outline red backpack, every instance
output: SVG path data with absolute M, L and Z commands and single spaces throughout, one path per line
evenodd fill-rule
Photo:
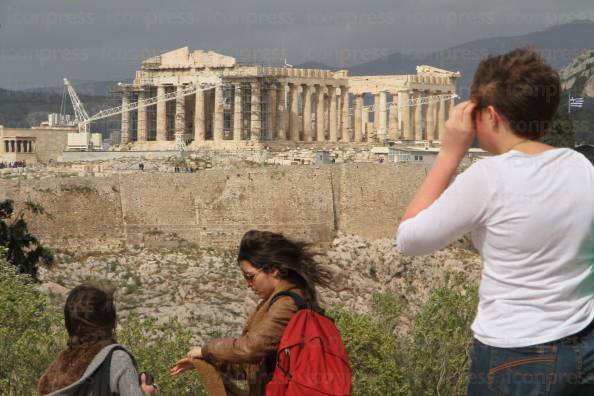
M 324 311 L 320 308 L 307 303 L 300 295 L 286 291 L 277 293 L 273 298 L 270 305 L 282 296 L 291 296 L 298 308 L 298 312 L 294 314 L 286 326 L 279 344 L 276 367 L 272 379 L 266 386 L 266 396 L 346 396 L 351 394 L 351 370 L 346 349 L 339 332 L 333 321 L 324 315 Z

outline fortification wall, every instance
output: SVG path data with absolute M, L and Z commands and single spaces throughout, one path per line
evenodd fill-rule
M 412 165 L 386 164 L 338 164 L 318 167 L 308 166 L 273 167 L 239 170 L 211 170 L 188 174 L 129 173 L 102 177 L 57 178 L 37 180 L 0 180 L 0 198 L 11 198 L 20 203 L 30 200 L 40 203 L 53 217 L 34 216 L 29 218 L 32 231 L 49 245 L 56 248 L 92 250 L 105 250 L 139 244 L 148 244 L 179 238 L 205 246 L 235 246 L 244 232 L 252 228 L 273 230 L 313 242 L 331 242 L 337 231 L 360 235 L 368 239 L 393 237 L 399 219 L 412 195 L 425 175 L 425 168 Z

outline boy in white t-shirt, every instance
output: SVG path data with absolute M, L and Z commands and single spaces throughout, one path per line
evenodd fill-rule
M 413 255 L 430 254 L 470 231 L 474 246 L 480 251 L 483 265 L 477 314 L 472 326 L 475 339 L 470 352 L 472 358 L 468 390 L 468 395 L 594 395 L 594 168 L 584 156 L 570 149 L 552 147 L 538 141 L 548 130 L 560 102 L 560 84 L 558 74 L 530 49 L 518 49 L 507 54 L 487 58 L 479 64 L 471 89 L 471 101 L 458 104 L 449 115 L 440 152 L 432 169 L 403 216 L 398 230 L 396 243 L 403 253 Z M 496 155 L 474 164 L 448 185 L 476 135 L 481 147 Z

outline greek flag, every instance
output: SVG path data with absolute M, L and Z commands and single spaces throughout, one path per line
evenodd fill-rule
M 569 102 L 569 106 L 571 107 L 582 108 L 584 103 L 584 99 L 583 97 L 579 97 L 573 98 L 575 97 L 570 97 Z

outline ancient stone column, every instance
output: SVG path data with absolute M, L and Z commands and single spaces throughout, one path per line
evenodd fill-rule
M 329 111 L 329 140 L 332 142 L 337 142 L 338 138 L 338 118 L 336 96 L 336 87 L 332 86 L 328 86 Z
M 440 140 L 443 132 L 444 132 L 445 128 L 446 116 L 446 101 L 442 98 L 439 102 L 438 117 L 437 130 L 434 136 L 435 141 L 436 140 Z M 439 93 L 442 94 L 444 93 Z
M 451 115 L 456 104 L 454 98 L 451 98 L 449 102 L 448 117 Z M 441 142 L 442 138 L 442 135 L 445 130 L 446 129 L 444 129 L 439 132 L 439 139 Z M 447 94 L 454 94 L 454 92 L 450 92 Z M 445 126 L 445 123 L 444 124 Z
M 156 105 L 156 141 L 163 141 L 167 140 L 167 131 L 166 108 L 166 101 L 159 101 Z M 157 85 L 157 96 L 160 97 L 164 96 L 166 94 L 166 90 L 164 85 Z
M 369 119 L 370 107 L 365 107 L 364 105 L 362 112 L 362 119 L 363 123 L 362 127 L 363 133 L 364 134 L 363 141 L 370 142 L 375 136 L 375 129 L 373 128 L 373 124 L 370 124 Z
M 206 129 L 205 98 L 205 91 L 198 89 L 195 95 L 194 125 L 194 141 L 198 142 L 202 142 L 206 140 L 205 133 Z
M 388 120 L 387 99 L 387 92 L 383 91 L 379 93 L 379 106 L 376 110 L 376 116 L 379 115 L 379 119 L 377 133 L 377 138 L 379 142 L 386 140 L 387 136 L 387 124 Z
M 394 140 L 399 139 L 400 135 L 399 121 L 398 116 L 398 95 L 393 93 L 392 98 L 392 102 L 389 108 L 388 137 Z
M 311 91 L 311 86 L 306 84 L 307 85 L 303 85 L 303 140 L 307 142 L 312 142 L 312 113 L 311 108 L 312 104 L 311 99 L 312 92 Z
M 120 144 L 127 144 L 129 141 L 129 113 L 126 109 L 130 102 L 130 91 L 124 88 L 122 96 L 122 107 L 123 109 L 121 117 L 121 125 Z
M 316 141 L 325 141 L 325 118 L 324 95 L 324 87 L 320 85 L 316 85 L 316 90 Z
M 426 140 L 435 140 L 435 136 L 436 126 L 435 122 L 436 116 L 436 102 L 432 101 L 428 104 L 426 116 Z M 430 96 L 431 94 L 430 92 L 426 93 Z
M 355 94 L 354 117 L 354 142 L 362 142 L 363 116 L 363 105 L 364 103 L 362 94 Z
M 224 93 L 222 85 L 217 85 L 215 89 L 214 109 L 213 128 L 213 141 L 223 141 L 223 136 L 224 107 Z
M 374 118 L 373 127 L 374 131 L 374 135 L 378 135 L 379 126 L 379 122 L 380 98 L 380 94 L 378 93 L 374 95 L 374 113 L 373 111 Z
M 251 82 L 251 111 L 250 140 L 256 142 L 260 141 L 261 135 L 261 112 L 260 89 L 260 82 Z
M 415 117 L 415 129 L 414 140 L 419 141 L 423 140 L 423 133 L 422 126 L 423 128 L 422 115 L 422 111 L 423 109 L 421 104 L 417 103 L 415 106 L 414 119 Z M 415 96 L 418 100 L 419 99 L 423 96 L 422 95 L 421 91 L 417 91 Z
M 147 141 L 147 127 L 148 129 L 147 120 L 147 107 L 140 107 L 140 103 L 137 112 L 137 141 L 142 142 Z M 138 102 L 144 101 L 147 97 L 147 92 L 142 88 L 138 93 Z
M 233 141 L 240 141 L 242 136 L 243 116 L 242 87 L 241 83 L 236 83 L 234 86 L 234 103 L 233 126 Z
M 298 85 L 292 83 L 289 85 L 290 89 L 291 107 L 290 111 L 289 134 L 289 140 L 294 141 L 299 141 L 299 94 Z
M 268 110 L 268 122 L 269 140 L 275 140 L 277 131 L 276 129 L 277 121 L 276 113 L 277 105 L 277 88 L 276 84 L 270 84 L 268 88 L 269 97 Z
M 411 111 L 411 107 L 408 106 L 410 95 L 408 91 L 400 91 L 398 94 L 398 103 L 399 103 L 402 127 L 402 133 L 405 140 L 413 140 L 414 136 L 414 132 L 412 128 L 410 115 Z
M 455 102 L 455 98 L 451 98 L 449 104 L 449 110 L 448 114 L 451 114 L 456 104 Z M 447 94 L 452 95 L 454 94 L 454 92 L 450 92 Z
M 175 136 L 179 135 L 183 136 L 185 133 L 185 98 L 183 95 L 183 85 L 179 85 L 175 88 L 177 89 L 176 94 L 176 98 L 175 121 Z
M 278 93 L 277 95 L 278 99 L 278 105 L 277 120 L 278 124 L 277 137 L 278 140 L 286 140 L 288 131 L 288 123 L 289 119 L 287 110 L 286 89 L 286 83 L 280 83 Z
M 351 142 L 351 137 L 349 131 L 349 101 L 348 88 L 345 86 L 340 87 L 341 93 L 341 101 L 340 99 L 341 107 L 341 117 L 340 128 L 341 132 L 340 133 L 342 142 Z

